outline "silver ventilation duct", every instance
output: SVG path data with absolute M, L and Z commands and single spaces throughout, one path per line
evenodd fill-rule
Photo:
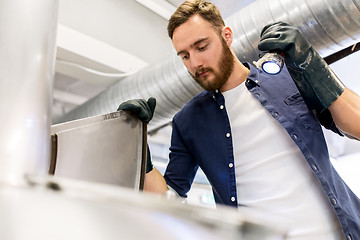
M 360 38 L 360 0 L 258 0 L 227 19 L 226 23 L 234 30 L 234 40 L 232 46 L 239 59 L 243 62 L 251 62 L 258 59 L 259 54 L 257 47 L 261 30 L 266 24 L 276 21 L 285 21 L 297 26 L 312 44 L 317 51 L 324 57 L 357 43 Z M 149 131 L 156 129 L 170 122 L 174 114 L 195 95 L 201 91 L 200 87 L 195 83 L 180 60 L 174 53 L 158 64 L 149 66 L 135 74 L 123 79 L 82 105 L 78 107 L 56 122 L 62 122 L 115 111 L 120 103 L 129 99 L 155 97 L 157 101 L 157 106 L 154 117 L 148 127 Z
M 0 135 L 0 184 L 21 185 L 25 183 L 24 174 L 48 174 L 48 160 L 50 156 L 50 140 L 51 106 L 52 87 L 54 71 L 58 0 L 38 0 L 34 1 L 22 0 L 0 1 L 0 114 L 1 118 Z

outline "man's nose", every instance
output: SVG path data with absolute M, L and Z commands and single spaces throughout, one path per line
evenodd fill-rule
M 190 65 L 192 69 L 196 71 L 198 69 L 202 67 L 203 67 L 203 63 L 200 57 L 195 54 L 195 55 L 192 56 L 190 60 Z

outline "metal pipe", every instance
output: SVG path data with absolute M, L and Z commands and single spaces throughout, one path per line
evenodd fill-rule
M 170 122 L 173 115 L 187 102 L 195 95 L 201 91 L 201 87 L 196 84 L 178 57 L 174 54 L 163 61 L 157 64 L 149 66 L 131 76 L 125 78 L 104 91 L 97 96 L 91 99 L 82 105 L 76 108 L 55 122 L 58 123 L 91 116 L 104 114 L 115 111 L 120 103 L 128 99 L 143 98 L 148 99 L 151 95 L 157 99 L 157 104 L 154 117 L 149 125 L 148 130 L 152 130 Z
M 242 61 L 252 61 L 258 58 L 258 53 L 257 46 L 261 29 L 267 24 L 277 21 L 285 21 L 298 27 L 304 35 L 319 53 L 321 56 L 325 57 L 354 44 L 358 42 L 360 38 L 360 0 L 303 0 L 299 1 L 289 0 L 257 0 L 257 1 L 227 19 L 227 23 L 233 30 L 234 34 L 234 40 L 233 47 L 238 57 Z
M 325 57 L 360 41 L 360 0 L 258 0 L 226 19 L 226 23 L 234 30 L 234 40 L 232 46 L 238 58 L 243 62 L 251 62 L 259 58 L 259 52 L 257 46 L 261 29 L 267 24 L 276 21 L 282 20 L 297 26 L 320 54 Z M 56 122 L 61 122 L 114 111 L 120 103 L 126 100 L 136 98 L 147 98 L 151 96 L 157 97 L 158 103 L 154 117 L 148 128 L 149 132 L 171 121 L 172 116 L 188 101 L 202 89 L 194 83 L 183 65 L 174 53 L 162 62 L 148 67 L 118 82 L 97 96 L 67 114 Z
M 328 63 L 326 64 L 331 64 L 354 53 L 360 50 L 360 42 L 358 43 L 353 45 L 335 53 L 330 55 L 323 59 Z
M 21 185 L 25 183 L 24 174 L 47 174 L 50 148 L 50 134 L 52 87 L 54 71 L 55 53 L 55 46 L 58 4 L 57 0 L 37 0 L 33 1 L 21 0 L 2 0 L 0 4 L 0 112 L 1 119 L 0 136 L 0 183 L 15 185 Z

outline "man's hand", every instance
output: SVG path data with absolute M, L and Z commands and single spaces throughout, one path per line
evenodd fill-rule
M 145 123 L 149 123 L 153 116 L 156 105 L 156 99 L 152 97 L 147 101 L 143 99 L 139 99 L 129 100 L 125 102 L 121 103 L 117 110 L 117 111 L 121 110 L 130 112 L 131 113 L 136 116 L 139 120 Z M 147 173 L 153 170 L 153 165 L 151 159 L 149 146 L 147 144 L 147 156 L 146 173 Z
M 299 65 L 305 62 L 307 55 L 306 51 L 308 51 L 311 47 L 310 43 L 306 40 L 297 28 L 286 23 L 281 22 L 277 22 L 268 25 L 263 28 L 260 37 L 260 41 L 258 46 L 259 50 L 264 51 L 272 51 L 276 50 L 284 53 L 287 58 L 291 58 L 291 62 L 296 63 L 294 64 Z
M 149 123 L 153 116 L 156 105 L 156 99 L 152 97 L 150 97 L 147 101 L 143 99 L 139 99 L 129 100 L 120 104 L 117 110 L 117 111 L 122 110 L 127 111 L 131 113 L 136 116 L 139 120 L 145 123 Z
M 264 51 L 276 51 L 284 53 L 285 61 L 290 74 L 309 108 L 321 111 L 328 108 L 344 91 L 345 87 L 340 81 L 327 64 L 313 48 L 297 28 L 286 23 L 278 22 L 265 26 L 261 33 L 260 42 L 258 46 L 259 50 Z

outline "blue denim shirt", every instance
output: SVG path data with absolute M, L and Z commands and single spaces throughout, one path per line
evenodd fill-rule
M 200 166 L 207 177 L 212 187 L 216 203 L 237 207 L 237 198 L 233 148 L 230 123 L 226 111 L 224 98 L 220 91 L 203 91 L 186 104 L 181 111 L 174 116 L 170 152 L 170 160 L 164 176 L 167 184 L 175 190 L 181 196 L 185 197 L 190 188 L 197 170 Z M 330 161 L 327 147 L 319 121 L 315 115 L 308 109 L 285 67 L 278 75 L 269 75 L 255 68 L 249 64 L 244 64 L 251 70 L 245 84 L 248 89 L 278 122 L 282 125 L 303 154 L 309 165 L 321 184 L 342 225 L 345 236 L 349 239 L 360 239 L 360 200 L 347 186 L 332 166 Z M 338 133 L 338 131 L 330 115 L 325 115 L 322 122 L 326 122 L 326 127 Z

